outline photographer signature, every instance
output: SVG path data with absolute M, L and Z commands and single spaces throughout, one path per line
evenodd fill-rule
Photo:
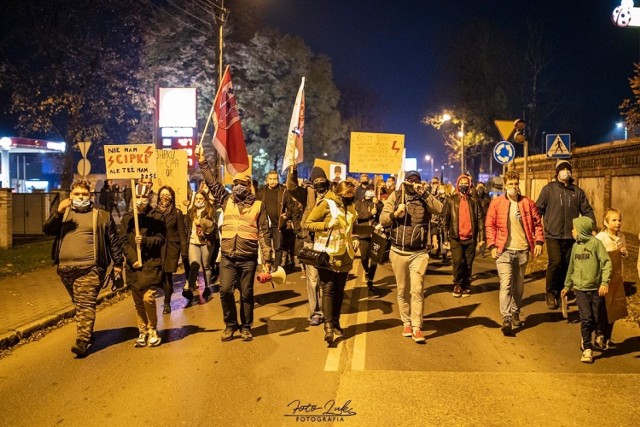
M 350 407 L 351 400 L 347 400 L 342 406 L 337 406 L 335 400 L 331 399 L 325 402 L 324 405 L 318 405 L 310 403 L 304 404 L 299 400 L 295 399 L 286 406 L 292 410 L 292 414 L 285 414 L 285 416 L 294 416 L 314 414 L 337 416 L 353 416 L 357 413 Z

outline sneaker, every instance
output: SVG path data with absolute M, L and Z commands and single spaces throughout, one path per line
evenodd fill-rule
M 561 297 L 561 307 L 562 315 L 564 319 L 568 319 L 568 299 L 565 295 L 565 297 Z
M 402 336 L 405 337 L 412 337 L 413 333 L 412 329 L 410 325 L 405 325 L 403 328 Z
M 470 297 L 471 291 L 470 287 L 466 287 L 462 288 L 462 297 Z
M 148 342 L 149 346 L 154 347 L 160 345 L 161 341 L 161 339 L 158 335 L 156 329 L 150 329 L 148 335 Z
M 145 347 L 147 344 L 147 334 L 145 333 L 140 333 L 140 334 L 137 340 L 135 341 L 134 346 L 135 347 Z
M 301 275 L 301 279 L 306 279 L 306 275 L 304 271 L 304 269 Z
M 424 336 L 421 330 L 419 329 L 414 329 L 412 333 L 412 335 L 414 342 L 419 343 L 423 343 L 426 341 Z
M 524 323 L 524 319 L 522 319 L 521 320 L 520 313 L 513 313 L 512 316 L 512 321 L 511 319 L 512 326 L 519 327 L 523 325 Z
M 453 290 L 452 295 L 457 298 L 461 297 L 462 295 L 462 287 L 459 285 L 455 285 Z
M 91 347 L 91 343 L 85 341 L 77 340 L 75 344 L 71 349 L 72 352 L 77 355 L 78 358 L 83 358 L 87 356 L 89 348 Z
M 310 326 L 318 326 L 323 323 L 323 319 L 322 317 L 318 315 L 315 315 L 311 317 L 310 322 Z
M 332 324 L 335 336 L 340 337 L 342 337 L 344 334 L 344 330 L 341 328 L 339 323 L 337 322 L 333 323 Z
M 202 298 L 206 301 L 208 301 L 209 297 L 211 296 L 212 292 L 209 286 L 205 286 L 205 288 L 202 293 Z
M 583 351 L 581 358 L 581 362 L 586 363 L 592 363 L 593 361 L 593 356 L 592 351 L 591 349 L 587 349 Z
M 232 339 L 235 332 L 235 328 L 231 327 L 226 327 L 222 334 L 221 339 L 223 341 L 229 341 Z
M 558 308 L 558 306 L 555 295 L 553 292 L 547 292 L 545 297 L 546 301 L 547 307 L 550 310 L 554 310 Z
M 241 330 L 241 337 L 242 341 L 248 342 L 253 340 L 253 337 L 250 330 L 246 328 Z
M 171 308 L 170 304 L 164 304 L 163 309 L 163 314 L 171 314 Z
M 501 330 L 504 336 L 511 336 L 512 334 L 512 324 L 511 319 L 506 318 L 506 319 L 503 320 L 503 324 L 502 325 Z
M 603 351 L 608 349 L 608 347 L 603 335 L 598 335 L 595 340 L 594 345 L 598 350 Z

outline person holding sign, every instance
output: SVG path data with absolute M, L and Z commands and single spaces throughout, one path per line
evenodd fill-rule
M 90 183 L 81 179 L 72 183 L 70 198 L 63 200 L 43 225 L 44 234 L 55 236 L 52 252 L 53 261 L 57 268 L 57 272 L 71 298 L 76 310 L 75 319 L 77 326 L 76 344 L 70 350 L 80 358 L 86 356 L 93 339 L 93 330 L 96 313 L 96 303 L 99 292 L 106 278 L 105 272 L 113 260 L 114 270 L 118 275 L 122 272 L 123 255 L 115 223 L 109 212 L 98 208 L 91 200 Z
M 135 343 L 135 347 L 158 346 L 161 340 L 157 332 L 157 317 L 155 297 L 156 287 L 162 286 L 163 277 L 162 264 L 162 251 L 166 238 L 166 229 L 163 214 L 149 205 L 150 200 L 151 186 L 137 184 L 135 188 L 135 210 L 125 214 L 120 225 L 120 234 L 126 259 L 126 272 L 127 282 L 130 286 L 136 311 L 139 336 Z M 139 233 L 137 233 L 134 215 L 137 215 Z M 138 255 L 138 247 L 140 247 L 140 259 Z
M 252 190 L 252 178 L 247 172 L 240 172 L 233 176 L 232 194 L 228 193 L 222 184 L 216 180 L 204 155 L 203 146 L 198 146 L 196 150 L 201 171 L 207 185 L 217 204 L 223 211 L 223 220 L 221 226 L 220 294 L 224 320 L 226 327 L 221 338 L 222 342 L 231 340 L 236 330 L 241 329 L 241 337 L 243 341 L 252 341 L 251 327 L 253 323 L 254 295 L 253 285 L 258 259 L 258 250 L 262 251 L 263 271 L 270 273 L 272 264 L 271 242 L 267 212 L 262 202 L 257 200 Z M 234 293 L 234 289 L 240 289 L 240 325 L 238 324 Z

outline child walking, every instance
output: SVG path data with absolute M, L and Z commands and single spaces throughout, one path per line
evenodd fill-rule
M 591 219 L 583 216 L 573 219 L 573 228 L 572 233 L 577 242 L 572 247 L 570 262 L 561 296 L 565 297 L 569 291 L 574 290 L 578 307 L 581 323 L 582 346 L 583 351 L 581 361 L 587 363 L 593 363 L 593 354 L 592 335 L 595 330 L 596 337 L 604 336 L 607 326 L 604 297 L 607 293 L 611 274 L 611 261 L 602 243 L 592 235 L 595 224 Z
M 605 213 L 603 222 L 604 226 L 603 230 L 596 235 L 596 238 L 602 242 L 611 260 L 612 268 L 612 272 L 608 290 L 605 299 L 607 326 L 603 337 L 596 337 L 595 346 L 602 350 L 608 349 L 610 345 L 613 345 L 611 338 L 614 322 L 628 315 L 624 287 L 622 258 L 627 255 L 626 243 L 624 234 L 620 233 L 622 218 L 621 212 L 616 209 L 610 208 Z

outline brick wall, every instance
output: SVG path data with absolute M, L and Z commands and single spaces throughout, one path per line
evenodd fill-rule
M 4 188 L 0 188 L 0 249 L 12 249 L 12 198 L 11 189 Z

